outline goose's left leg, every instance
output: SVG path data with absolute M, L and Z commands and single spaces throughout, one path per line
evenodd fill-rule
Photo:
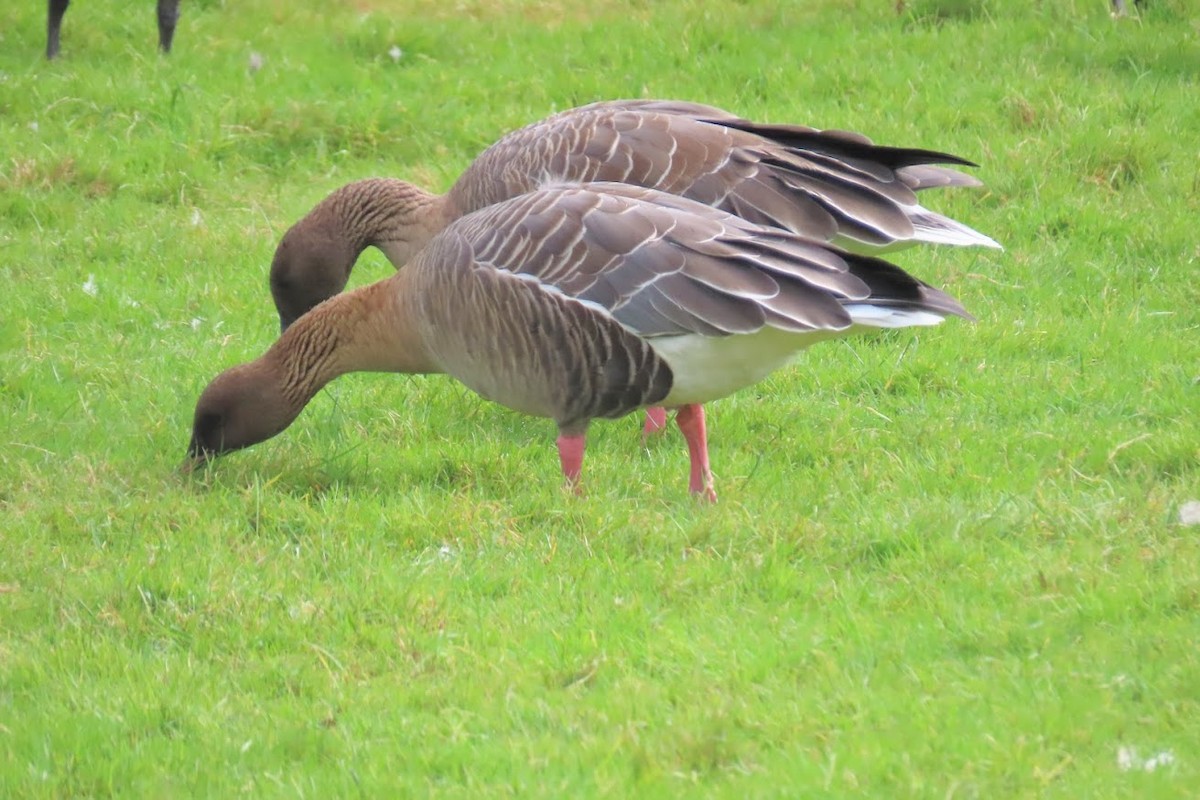
M 556 441 L 559 454 L 562 471 L 566 480 L 566 485 L 577 494 L 581 494 L 580 478 L 585 448 L 585 433 L 570 435 L 561 432 Z
M 717 498 L 709 463 L 704 409 L 698 404 L 681 406 L 676 416 L 676 422 L 688 445 L 690 461 L 690 474 L 689 491 L 707 502 L 716 502 Z

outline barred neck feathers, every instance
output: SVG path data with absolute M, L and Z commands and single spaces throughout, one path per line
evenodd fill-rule
M 376 246 L 387 252 L 391 249 L 407 249 L 409 254 L 399 260 L 388 256 L 399 267 L 450 221 L 444 216 L 445 198 L 403 181 L 389 178 L 371 178 L 350 183 L 333 192 L 321 205 L 328 204 L 340 233 L 358 256 L 367 246 Z
M 397 268 L 401 267 L 450 221 L 444 199 L 400 180 L 374 178 L 347 184 L 328 196 L 285 234 L 276 250 L 271 269 L 270 284 L 283 331 L 312 307 L 344 290 L 355 261 L 367 246 L 378 246 Z

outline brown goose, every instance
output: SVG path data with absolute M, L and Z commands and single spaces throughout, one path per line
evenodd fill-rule
M 688 199 L 630 185 L 608 183 L 549 187 L 487 207 L 450 224 L 404 269 L 385 280 L 333 298 L 302 317 L 259 359 L 222 372 L 203 391 L 195 411 L 187 470 L 217 455 L 260 442 L 283 431 L 327 382 L 350 371 L 447 372 L 483 396 L 516 410 L 556 420 L 562 472 L 571 486 L 579 481 L 587 426 L 594 418 L 614 418 L 651 405 L 678 408 L 677 423 L 687 441 L 691 462 L 690 491 L 714 501 L 702 404 L 757 382 L 813 342 L 865 329 L 937 324 L 948 315 L 970 317 L 955 300 L 880 259 L 840 252 L 821 242 L 754 223 Z
M 353 182 L 333 192 L 284 235 L 274 256 L 269 280 L 283 330 L 314 305 L 343 290 L 360 252 L 375 245 L 399 269 L 438 232 L 463 215 L 555 182 L 614 181 L 663 190 L 726 210 L 757 224 L 781 228 L 866 253 L 918 242 L 999 247 L 991 238 L 920 206 L 914 191 L 940 186 L 979 186 L 977 179 L 939 164 L 975 166 L 963 158 L 927 150 L 878 146 L 859 134 L 797 126 L 754 123 L 710 106 L 678 101 L 624 100 L 597 103 L 563 112 L 507 135 L 483 152 L 445 195 L 433 194 L 403 181 L 378 178 Z

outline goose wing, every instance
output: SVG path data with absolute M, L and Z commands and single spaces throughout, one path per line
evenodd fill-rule
M 451 197 L 458 208 L 466 213 L 556 182 L 619 182 L 678 194 L 741 216 L 751 222 L 867 249 L 878 249 L 913 241 L 996 246 L 994 241 L 960 223 L 921 207 L 914 191 L 931 186 L 972 184 L 974 178 L 928 162 L 970 163 L 933 151 L 877 147 L 864 137 L 844 132 L 824 132 L 801 126 L 759 125 L 707 106 L 671 101 L 615 101 L 570 110 L 509 134 L 483 153 L 452 188 Z
M 821 152 L 845 162 L 857 161 L 874 172 L 882 180 L 892 180 L 887 170 L 891 170 L 905 183 L 915 190 L 947 186 L 976 187 L 982 185 L 977 178 L 950 168 L 932 165 L 951 164 L 962 166 L 979 166 L 973 162 L 949 153 L 918 148 L 898 148 L 875 145 L 871 139 L 859 133 L 833 129 L 823 130 L 801 125 L 759 123 L 745 119 L 717 107 L 685 101 L 640 99 L 603 101 L 580 107 L 579 111 L 594 109 L 638 111 L 685 116 L 699 121 L 749 132 L 788 148 Z
M 884 261 L 837 251 L 823 243 L 779 230 L 766 229 L 735 216 L 682 197 L 630 185 L 605 183 L 543 189 L 463 218 L 450 229 L 469 246 L 475 267 L 510 273 L 546 292 L 564 295 L 616 320 L 628 330 L 643 337 L 695 334 L 718 336 L 754 332 L 767 325 L 788 331 L 845 330 L 852 322 L 844 304 L 866 300 L 919 306 L 966 315 L 956 302 Z

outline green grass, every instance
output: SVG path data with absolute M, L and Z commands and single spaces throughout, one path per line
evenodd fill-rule
M 67 13 L 61 61 L 44 63 L 44 4 L 11 7 L 0 42 L 0 796 L 915 797 L 1185 797 L 1200 787 L 1200 531 L 1177 523 L 1179 506 L 1200 496 L 1200 201 L 1197 24 L 1186 0 L 1154 0 L 1138 19 L 1112 21 L 1102 0 L 1026 4 L 913 0 L 900 14 L 889 2 L 460 2 L 186 2 L 172 57 L 156 55 L 152 3 L 87 0 Z M 676 432 L 642 450 L 633 419 L 592 427 L 582 500 L 561 491 L 551 425 L 486 403 L 448 379 L 355 375 L 332 384 L 282 437 L 225 459 L 194 481 L 177 476 L 198 391 L 223 367 L 257 356 L 277 333 L 265 275 L 278 235 L 331 189 L 356 178 L 389 174 L 444 190 L 486 144 L 511 128 L 593 99 L 642 96 L 696 99 L 762 119 L 862 130 L 882 142 L 940 148 L 979 160 L 986 191 L 931 194 L 928 202 L 1004 242 L 1005 253 L 909 250 L 895 260 L 960 298 L 980 322 L 814 347 L 797 366 L 708 409 L 720 505 L 700 508 L 686 496 L 686 453 Z M 1175 758 L 1157 770 L 1120 769 L 1120 748 Z M 354 274 L 360 285 L 392 271 L 373 251 Z

